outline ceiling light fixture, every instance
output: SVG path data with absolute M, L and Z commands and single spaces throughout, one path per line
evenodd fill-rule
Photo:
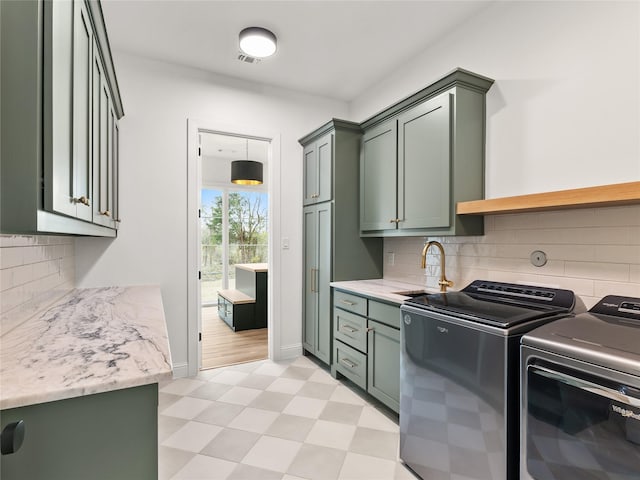
M 231 166 L 231 182 L 235 184 L 244 185 L 258 185 L 263 183 L 263 165 L 261 162 L 248 160 L 248 138 L 246 144 L 246 160 L 240 160 L 232 161 Z
M 242 30 L 239 35 L 239 41 L 240 49 L 246 54 L 258 58 L 268 57 L 274 54 L 276 50 L 277 40 L 275 35 L 270 31 L 261 27 L 249 27 Z

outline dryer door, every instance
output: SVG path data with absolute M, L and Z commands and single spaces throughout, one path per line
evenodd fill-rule
M 636 386 L 626 385 L 576 369 L 540 360 L 526 366 L 526 403 L 522 418 L 526 422 L 525 455 L 527 478 L 538 480 L 574 480 L 578 479 L 619 480 L 637 480 L 640 470 L 640 391 Z

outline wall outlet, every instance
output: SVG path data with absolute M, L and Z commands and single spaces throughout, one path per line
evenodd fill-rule
M 289 239 L 288 237 L 282 237 L 281 242 L 281 246 L 283 250 L 286 250 L 290 248 Z
M 387 265 L 390 266 L 394 266 L 395 264 L 395 253 L 393 252 L 388 252 L 387 255 Z

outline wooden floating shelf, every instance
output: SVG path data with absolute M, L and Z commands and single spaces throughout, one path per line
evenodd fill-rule
M 548 211 L 552 210 L 582 208 L 618 206 L 623 205 L 640 204 L 640 182 L 624 183 L 551 192 L 473 201 L 461 202 L 457 203 L 456 213 L 460 215 L 485 214 L 499 214 Z

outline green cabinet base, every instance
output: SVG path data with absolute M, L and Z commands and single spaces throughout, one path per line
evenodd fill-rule
M 158 476 L 158 384 L 151 384 L 142 386 L 0 411 L 1 426 L 23 419 L 25 423 L 25 434 L 23 446 L 14 454 L 1 456 L 0 477 L 4 480 L 67 480 L 80 479 L 103 480 L 156 480 Z

